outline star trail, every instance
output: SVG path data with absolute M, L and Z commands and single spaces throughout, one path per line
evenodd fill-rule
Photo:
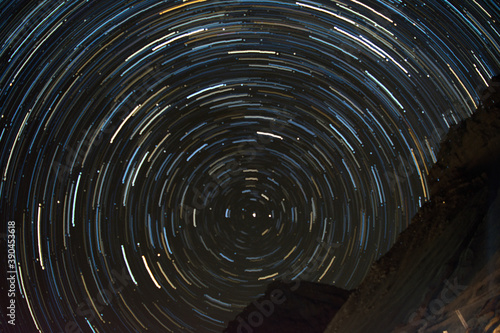
M 274 279 L 300 279 L 327 283 L 351 290 L 360 283 L 373 261 L 386 252 L 422 204 L 430 199 L 425 176 L 435 160 L 440 140 L 450 127 L 471 115 L 479 104 L 480 92 L 487 88 L 489 79 L 500 71 L 500 6 L 493 0 L 450 1 L 342 1 L 210 1 L 68 1 L 49 0 L 36 2 L 9 1 L 1 3 L 0 76 L 1 208 L 3 225 L 16 221 L 17 325 L 5 328 L 13 332 L 219 332 Z

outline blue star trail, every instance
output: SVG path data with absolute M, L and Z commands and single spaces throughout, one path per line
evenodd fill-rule
M 451 1 L 207 1 L 68 1 L 49 0 L 34 2 L 5 1 L 1 4 L 0 67 L 1 214 L 4 227 L 8 221 L 16 221 L 17 325 L 8 327 L 9 332 L 219 332 L 273 280 L 294 278 L 327 283 L 351 290 L 359 284 L 373 262 L 387 251 L 421 205 L 430 200 L 426 176 L 435 159 L 440 140 L 450 127 L 471 115 L 479 104 L 480 92 L 487 88 L 489 79 L 500 71 L 500 6 L 493 0 Z

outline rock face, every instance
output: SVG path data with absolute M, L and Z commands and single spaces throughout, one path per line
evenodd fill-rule
M 303 281 L 295 281 L 288 283 L 281 281 L 275 281 L 268 285 L 265 295 L 247 306 L 228 326 L 224 333 L 322 333 L 331 319 L 346 301 L 351 292 L 330 285 Z
M 458 333 L 500 332 L 500 78 L 493 79 L 483 98 L 482 105 L 473 116 L 452 129 L 443 141 L 436 163 L 428 175 L 432 200 L 423 205 L 409 227 L 401 233 L 391 250 L 375 263 L 364 280 L 329 324 L 325 333 L 388 332 L 440 332 Z

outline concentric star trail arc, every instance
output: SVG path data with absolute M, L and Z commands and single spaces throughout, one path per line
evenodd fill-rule
M 19 325 L 8 330 L 55 332 L 219 332 L 274 279 L 299 279 L 329 283 L 350 290 L 359 284 L 373 262 L 388 250 L 420 206 L 430 199 L 425 178 L 447 129 L 471 115 L 479 104 L 479 95 L 500 68 L 500 6 L 492 0 L 454 1 L 287 1 L 69 1 L 48 0 L 41 2 L 7 2 L 1 5 L 0 76 L 1 207 L 3 219 L 16 222 Z

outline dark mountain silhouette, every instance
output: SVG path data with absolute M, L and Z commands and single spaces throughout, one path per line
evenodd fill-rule
M 315 332 L 323 332 L 331 319 L 346 301 L 351 292 L 330 285 L 297 280 L 292 282 L 276 281 L 269 284 L 264 296 L 253 302 L 242 311 L 228 326 L 224 333 L 268 333 L 285 332 L 292 333 Z

